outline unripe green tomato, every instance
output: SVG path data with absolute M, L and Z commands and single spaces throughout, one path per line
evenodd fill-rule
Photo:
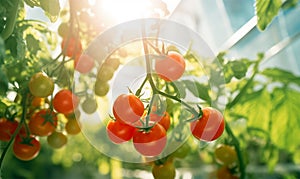
M 82 109 L 85 113 L 90 114 L 94 113 L 97 109 L 98 105 L 97 106 L 97 101 L 93 98 L 88 97 L 88 99 L 87 97 L 81 105 Z
M 63 24 L 62 22 L 58 28 L 58 34 L 62 37 L 66 37 L 68 35 L 69 29 L 69 24 L 65 22 L 63 22 Z
M 112 67 L 114 70 L 118 69 L 118 68 L 120 64 L 120 60 L 117 58 L 111 58 L 107 59 L 104 63 L 104 65 Z
M 233 147 L 232 147 L 228 145 L 222 145 L 224 144 L 220 145 L 216 148 L 214 153 L 215 155 L 216 161 L 221 164 L 226 166 L 231 165 L 237 162 L 238 159 L 237 156 L 236 152 Z
M 97 80 L 103 81 L 107 81 L 111 79 L 113 77 L 115 69 L 113 67 L 103 64 L 100 68 L 97 74 Z
M 60 132 L 54 131 L 52 134 L 47 137 L 47 141 L 50 146 L 56 149 L 63 147 L 67 142 L 67 136 Z
M 41 72 L 34 74 L 31 78 L 29 84 L 29 89 L 32 95 L 36 97 L 40 97 L 43 98 L 48 96 L 52 94 L 54 89 L 54 82 L 48 77 Z
M 173 163 L 169 161 L 168 161 L 162 165 L 154 165 L 152 169 L 152 173 L 154 178 L 157 179 L 173 179 L 175 178 L 176 172 L 175 167 Z
M 109 89 L 109 84 L 106 82 L 101 81 L 97 80 L 95 84 L 95 88 L 94 90 L 96 95 L 101 97 L 106 95 L 108 93 Z

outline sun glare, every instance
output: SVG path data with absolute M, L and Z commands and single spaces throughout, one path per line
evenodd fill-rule
M 160 12 L 155 11 L 151 6 L 153 2 L 150 0 L 103 0 L 101 6 L 99 10 L 111 18 L 117 23 L 123 22 L 140 18 L 155 17 L 161 16 Z M 167 0 L 163 1 L 167 4 L 169 10 L 172 9 L 171 11 L 175 9 L 174 6 L 178 5 L 179 1 L 180 0 Z
M 147 11 L 149 8 L 149 4 L 150 6 L 149 0 L 125 0 L 127 1 L 121 0 L 104 0 L 102 6 L 103 10 L 108 14 L 115 20 L 118 22 L 120 22 L 130 20 L 137 18 L 147 17 Z

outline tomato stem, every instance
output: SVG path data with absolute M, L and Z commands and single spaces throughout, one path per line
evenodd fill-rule
M 244 162 L 243 157 L 241 150 L 239 141 L 238 140 L 232 131 L 228 123 L 225 124 L 225 129 L 227 133 L 231 138 L 232 139 L 232 143 L 236 151 L 239 163 L 240 175 L 240 179 L 245 179 L 246 175 L 246 166 Z

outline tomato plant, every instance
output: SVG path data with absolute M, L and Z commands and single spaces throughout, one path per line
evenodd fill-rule
M 32 134 L 40 136 L 47 136 L 51 134 L 56 128 L 57 124 L 57 118 L 56 113 L 47 109 L 42 109 L 31 116 L 31 118 L 28 124 L 29 129 Z
M 123 94 L 119 96 L 118 96 L 116 100 L 114 101 L 113 106 L 113 113 L 116 119 L 125 123 L 130 124 L 131 124 L 139 120 L 143 114 L 144 112 L 144 106 L 140 99 L 136 96 L 132 94 Z
M 67 114 L 71 113 L 75 110 L 79 103 L 79 98 L 75 95 L 69 90 L 65 89 L 63 89 L 58 92 L 58 94 L 57 92 L 53 99 L 52 103 L 55 110 L 60 113 Z
M 112 142 L 117 144 L 125 142 L 131 140 L 136 129 L 135 128 L 135 127 L 128 125 L 119 121 L 113 121 L 111 120 L 108 124 L 106 128 L 106 131 L 107 135 Z
M 43 74 L 44 73 L 39 72 L 39 73 L 34 74 L 31 78 L 29 82 L 29 87 L 31 94 L 37 97 L 46 97 L 52 94 L 54 89 L 54 84 L 52 80 L 48 77 Z
M 39 153 L 41 147 L 40 143 L 35 137 L 31 136 L 24 138 L 20 137 L 16 137 L 14 142 L 13 145 L 13 152 L 14 154 L 18 159 L 26 161 L 34 159 Z
M 120 39 L 127 39 L 116 34 L 111 42 L 109 37 L 96 39 L 104 43 L 94 42 L 95 37 L 107 27 L 110 20 L 106 11 L 98 9 L 103 5 L 101 1 L 74 0 L 67 3 L 70 7 L 61 9 L 61 1 L 52 0 L 50 5 L 47 0 L 1 0 L 0 6 L 0 140 L 4 141 L 1 150 L 0 169 L 11 144 L 14 155 L 22 160 L 29 160 L 36 157 L 40 148 L 39 140 L 47 139 L 48 144 L 54 148 L 60 148 L 67 143 L 67 135 L 74 135 L 81 132 L 80 124 L 73 113 L 83 110 L 81 122 L 88 123 L 89 119 L 96 110 L 103 113 L 114 113 L 102 115 L 105 121 L 111 120 L 105 127 L 101 126 L 97 132 L 107 132 L 108 140 L 117 144 L 128 142 L 117 148 L 133 144 L 134 148 L 143 156 L 132 156 L 148 160 L 158 160 L 151 170 L 155 178 L 175 178 L 175 165 L 163 160 L 177 158 L 176 166 L 192 167 L 200 159 L 206 162 L 216 160 L 220 169 L 216 172 L 218 178 L 247 178 L 246 165 L 268 165 L 268 169 L 276 169 L 275 165 L 284 159 L 294 165 L 299 163 L 298 149 L 300 145 L 295 134 L 299 133 L 298 116 L 292 111 L 299 111 L 299 76 L 277 64 L 275 68 L 262 65 L 273 55 L 287 47 L 287 43 L 294 43 L 299 38 L 298 33 L 276 44 L 265 55 L 259 54 L 256 59 L 234 58 L 231 52 L 227 54 L 222 52 L 215 58 L 209 59 L 201 54 L 193 42 L 198 39 L 186 39 L 191 42 L 189 47 L 174 45 L 172 40 L 155 37 L 149 38 L 145 36 L 149 32 L 160 34 L 163 20 L 151 27 L 141 28 L 142 37 L 138 40 L 123 43 L 115 49 L 111 48 Z M 256 0 L 257 27 L 264 30 L 280 9 L 299 4 L 296 0 L 276 1 Z M 121 67 L 120 73 L 129 66 L 134 69 L 127 74 L 135 74 L 135 67 L 143 68 L 144 74 L 131 81 L 124 74 L 122 82 L 130 81 L 125 88 L 130 90 L 130 95 L 121 95 L 113 102 L 110 95 L 115 96 L 111 92 L 124 88 L 115 73 Z M 155 0 L 146 5 L 154 11 L 149 13 L 158 17 L 168 12 L 165 1 Z M 41 7 L 50 21 L 30 19 L 28 8 Z M 184 144 L 174 151 L 164 147 L 173 147 L 170 143 L 183 142 L 187 134 L 186 127 L 198 140 Z M 102 162 L 109 160 L 101 156 L 95 165 L 104 173 Z M 158 102 L 166 113 L 158 113 L 151 111 Z M 76 160 L 76 155 L 61 158 L 71 165 Z M 58 27 L 57 34 L 51 29 L 58 24 L 50 24 L 56 21 L 62 22 Z M 117 151 L 110 149 L 116 153 L 131 155 L 125 150 Z M 68 148 L 59 155 L 73 153 Z M 105 149 L 109 144 L 105 143 L 98 145 Z M 81 160 L 86 160 L 88 154 L 84 153 Z M 96 44 L 96 48 L 88 48 L 90 44 Z M 240 47 L 234 46 L 234 51 L 239 52 Z M 111 101 L 114 106 L 106 111 Z M 222 107 L 227 110 L 223 118 Z M 218 107 L 219 111 L 210 107 L 214 105 Z M 190 150 L 200 146 L 202 150 Z M 252 158 L 245 163 L 244 157 Z M 285 18 L 292 14 L 284 12 Z M 116 166 L 107 168 L 113 171 Z M 210 150 L 215 148 L 214 156 Z M 226 134 L 220 138 L 224 130 Z M 25 178 L 15 176 L 9 178 Z M 114 122 L 109 117 L 115 117 Z M 274 25 L 269 29 L 273 31 Z
M 222 134 L 224 130 L 224 126 L 225 126 L 223 115 L 217 110 L 213 108 L 209 107 L 205 108 L 203 108 L 202 111 L 203 112 L 202 117 L 195 121 L 191 122 L 190 126 L 193 136 L 200 140 L 208 141 L 212 141 L 220 137 Z
M 68 140 L 66 135 L 61 132 L 54 131 L 52 134 L 47 137 L 47 141 L 50 146 L 56 149 L 59 148 L 63 147 L 65 144 L 66 146 L 66 144 Z
M 141 154 L 145 156 L 156 156 L 160 154 L 166 146 L 167 138 L 165 129 L 161 125 L 157 123 L 151 129 L 144 131 L 146 130 L 136 130 L 133 135 L 133 143 L 136 150 Z
M 179 79 L 183 74 L 185 70 L 185 66 L 186 66 L 183 56 L 176 52 L 169 52 L 166 57 L 164 57 L 161 59 L 157 59 L 155 63 L 155 70 L 158 75 L 163 79 L 167 81 L 174 81 Z

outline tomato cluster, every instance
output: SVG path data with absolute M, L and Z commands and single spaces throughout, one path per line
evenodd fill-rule
M 80 133 L 80 126 L 76 119 L 74 114 L 77 110 L 77 107 L 79 103 L 79 98 L 71 91 L 67 89 L 62 89 L 53 95 L 54 87 L 54 83 L 51 78 L 41 72 L 38 72 L 31 77 L 28 86 L 30 93 L 28 96 L 27 104 L 26 119 L 21 120 L 13 117 L 9 118 L 0 118 L 0 140 L 7 142 L 13 139 L 13 152 L 16 157 L 21 160 L 32 160 L 37 156 L 41 148 L 39 140 L 40 137 L 46 137 L 49 145 L 54 148 L 62 148 L 67 142 L 67 138 L 66 134 L 74 135 Z M 62 114 L 67 118 L 67 122 L 58 119 L 58 114 Z M 50 95 L 55 97 L 49 98 Z

